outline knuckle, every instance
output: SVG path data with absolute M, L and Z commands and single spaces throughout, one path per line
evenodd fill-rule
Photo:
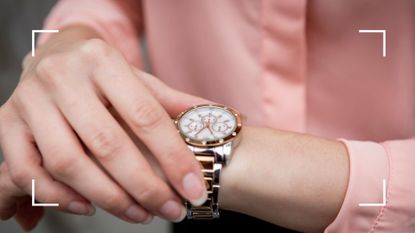
M 54 187 L 49 187 L 51 186 L 44 187 L 47 185 L 43 185 L 43 187 L 41 183 L 36 185 L 40 187 L 36 188 L 36 189 L 41 190 L 46 190 L 45 194 L 39 194 L 38 199 L 39 197 L 39 201 L 47 203 L 59 203 L 66 202 L 65 197 L 68 193 L 63 193 L 58 189 Z
M 21 188 L 25 187 L 31 180 L 28 173 L 26 169 L 14 167 L 15 168 L 10 169 L 9 172 L 11 180 L 15 185 Z
M 106 56 L 112 53 L 113 51 L 113 49 L 104 41 L 100 39 L 94 38 L 86 41 L 81 47 L 81 52 L 88 56 L 98 57 L 102 56 Z
M 57 68 L 56 67 L 58 60 L 62 60 L 56 55 L 50 55 L 41 59 L 37 64 L 35 70 L 35 72 L 41 76 L 47 76 L 49 75 L 51 71 L 52 71 Z
M 132 119 L 132 124 L 135 129 L 140 130 L 148 130 L 156 128 L 162 121 L 163 119 L 164 114 L 162 109 L 156 106 L 156 104 L 151 102 L 152 101 L 146 101 L 140 103 L 135 106 L 135 108 L 132 113 L 133 114 Z
M 166 174 L 173 183 L 179 183 L 183 177 L 191 171 L 203 169 L 203 166 L 211 167 L 208 164 L 204 165 L 196 160 L 191 154 L 191 152 L 187 152 L 185 148 L 183 149 L 177 146 L 169 146 L 165 153 L 161 154 L 163 156 L 161 165 L 166 172 Z
M 108 129 L 101 129 L 91 134 L 90 143 L 91 151 L 96 155 L 102 158 L 109 158 L 113 155 L 117 154 L 121 149 L 122 144 L 121 143 L 117 136 Z
M 60 70 L 65 70 L 67 67 L 67 60 L 65 55 L 51 55 L 49 56 L 44 58 L 36 65 L 35 70 L 36 76 L 36 80 L 38 80 L 47 87 L 51 89 L 58 87 L 60 82 L 62 82 L 62 78 L 61 77 L 63 72 Z
M 27 92 L 25 92 L 26 87 L 23 87 L 23 85 L 19 85 L 16 89 L 15 93 L 10 97 L 10 101 L 17 109 L 24 110 L 26 106 Z
M 145 203 L 149 204 L 154 202 L 157 201 L 157 200 L 161 193 L 161 187 L 159 184 L 158 186 L 156 182 L 146 182 L 146 184 L 142 184 L 136 195 L 137 200 L 141 203 Z
M 25 103 L 29 96 L 32 96 L 34 92 L 34 80 L 30 79 L 27 79 L 19 83 L 11 97 L 10 100 L 11 103 L 20 107 L 24 105 L 22 104 Z
M 173 171 L 179 172 L 185 168 L 189 168 L 193 166 L 192 160 L 194 160 L 194 155 L 192 158 L 191 153 L 191 152 L 186 151 L 186 147 L 182 148 L 181 146 L 175 145 L 167 145 L 165 149 L 163 154 L 160 155 L 163 156 L 163 165 L 164 165 L 168 168 L 174 168 Z M 180 163 L 177 162 L 180 161 Z
M 123 191 L 111 191 L 105 195 L 105 198 L 103 199 L 101 204 L 103 208 L 113 213 L 122 212 L 123 208 L 122 204 L 121 206 L 122 201 L 126 199 L 127 197 L 121 192 Z
M 29 109 L 36 107 L 33 103 L 33 97 L 35 97 L 38 90 L 36 90 L 37 86 L 33 83 L 36 81 L 27 79 L 18 84 L 15 90 L 8 100 L 5 105 L 4 113 L 4 121 L 14 121 L 19 118 L 27 116 Z
M 59 177 L 69 177 L 75 174 L 76 174 L 78 166 L 77 165 L 77 160 L 72 157 L 73 156 L 67 155 L 69 156 L 61 156 L 52 160 L 45 160 L 45 166 L 54 176 Z

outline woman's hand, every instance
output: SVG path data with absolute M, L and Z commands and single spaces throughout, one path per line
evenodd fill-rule
M 39 202 L 58 202 L 60 210 L 87 215 L 93 213 L 93 208 L 89 201 L 109 212 L 127 221 L 138 222 L 148 221 L 153 213 L 172 221 L 180 221 L 184 216 L 185 210 L 178 194 L 196 204 L 202 204 L 206 197 L 202 176 L 198 163 L 176 131 L 169 114 L 175 114 L 197 99 L 172 90 L 148 75 L 138 71 L 129 65 L 120 53 L 99 39 L 93 39 L 98 36 L 84 27 L 73 27 L 62 31 L 37 50 L 36 57 L 27 57 L 24 62 L 24 69 L 19 84 L 10 98 L 0 109 L 0 142 L 12 183 L 27 194 L 31 194 L 31 180 L 36 179 L 36 197 Z M 157 176 L 143 155 L 109 110 L 112 107 L 153 154 L 168 179 L 168 183 Z M 87 151 L 91 151 L 92 155 L 88 156 Z
M 14 217 L 16 221 L 24 230 L 28 231 L 33 229 L 41 219 L 43 216 L 43 208 L 38 206 L 36 207 L 32 207 L 31 198 L 24 190 L 20 188 L 13 182 L 5 162 L 0 163 L 0 220 L 6 220 Z M 110 110 L 116 119 L 134 142 L 151 166 L 153 170 L 162 180 L 167 181 L 166 177 L 155 158 L 144 144 L 136 137 L 132 131 L 115 111 L 110 108 Z M 181 96 L 188 101 L 192 101 L 194 99 L 200 102 L 205 100 L 199 100 L 190 96 L 178 93 L 178 96 Z M 156 86 L 162 89 L 162 83 L 156 81 L 151 83 L 153 89 Z M 44 190 L 46 195 L 55 195 L 53 190 Z M 66 198 L 62 197 L 56 201 L 61 204 Z M 149 223 L 152 218 L 151 217 L 142 223 Z M 93 214 L 95 209 L 91 208 L 89 214 Z M 91 155 L 90 151 L 86 150 L 87 155 Z M 152 80 L 150 76 L 148 80 Z M 87 203 L 89 201 L 83 200 Z M 94 162 L 99 163 L 96 160 Z

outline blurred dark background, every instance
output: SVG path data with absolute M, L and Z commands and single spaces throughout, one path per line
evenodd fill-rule
M 41 29 L 45 17 L 55 2 L 55 0 L 1 0 L 0 3 L 0 65 L 0 104 L 3 104 L 11 94 L 18 81 L 21 70 L 21 62 L 26 53 L 31 52 L 31 31 L 37 29 Z

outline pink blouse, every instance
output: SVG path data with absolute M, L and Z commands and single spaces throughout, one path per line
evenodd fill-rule
M 203 1 L 183 0 L 179 1 L 145 0 L 60 0 L 50 14 L 45 24 L 45 29 L 58 29 L 73 24 L 89 25 L 101 34 L 105 40 L 122 51 L 129 61 L 137 65 L 142 64 L 139 38 L 145 38 L 150 72 L 174 88 L 235 107 L 248 116 L 248 124 L 259 126 L 305 132 L 331 138 L 345 138 L 350 158 L 350 176 L 347 193 L 342 207 L 337 217 L 325 231 L 346 233 L 357 232 L 415 232 L 415 46 L 415 2 L 402 0 L 390 1 L 372 1 L 350 0 L 346 1 L 266 0 L 217 0 Z M 386 30 L 386 57 L 382 57 L 382 34 L 359 34 L 359 29 Z M 360 207 L 358 203 L 384 203 L 382 180 L 386 180 L 385 205 Z M 40 44 L 48 38 L 43 36 Z

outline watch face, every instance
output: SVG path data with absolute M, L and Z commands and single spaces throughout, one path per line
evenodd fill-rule
M 203 144 L 201 145 L 223 143 L 237 134 L 241 126 L 238 113 L 221 105 L 200 105 L 192 108 L 181 115 L 176 122 L 176 124 L 181 134 L 185 139 L 189 143 L 193 142 L 197 144 Z

